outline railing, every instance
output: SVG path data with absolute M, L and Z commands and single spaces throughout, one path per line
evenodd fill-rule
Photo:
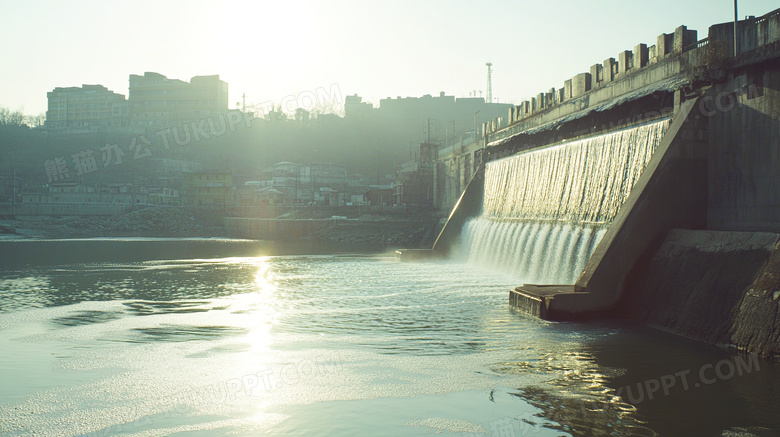
M 694 43 L 688 45 L 683 48 L 683 52 L 687 52 L 687 51 L 707 46 L 709 43 L 709 38 L 705 38 L 703 39 L 698 41 Z
M 757 24 L 762 23 L 780 15 L 780 9 L 777 10 L 769 13 L 761 17 L 756 18 L 752 20 L 754 22 L 751 24 Z

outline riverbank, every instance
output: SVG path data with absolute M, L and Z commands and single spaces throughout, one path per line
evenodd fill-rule
M 227 237 L 225 227 L 221 220 L 205 217 L 185 208 L 155 207 L 131 208 L 124 213 L 110 216 L 32 216 L 9 218 L 0 221 L 0 236 L 7 238 L 86 238 L 109 237 Z
M 302 241 L 328 245 L 341 246 L 374 247 L 383 249 L 431 247 L 437 235 L 438 217 L 430 214 L 420 214 L 413 216 L 384 216 L 368 215 L 350 220 L 336 219 L 328 226 L 323 227 L 309 236 L 301 238 Z
M 204 237 L 209 238 L 243 238 L 291 243 L 313 244 L 320 247 L 329 246 L 342 250 L 379 251 L 398 248 L 429 247 L 435 238 L 437 227 L 441 217 L 432 213 L 394 214 L 365 214 L 354 217 L 339 216 L 321 217 L 307 209 L 297 213 L 287 213 L 279 218 L 262 219 L 271 224 L 286 223 L 296 220 L 312 220 L 322 224 L 303 234 L 286 232 L 279 226 L 275 232 L 267 232 L 262 235 L 237 235 L 226 227 L 225 218 L 217 214 L 205 214 L 198 210 L 178 207 L 140 207 L 131 209 L 124 213 L 110 216 L 34 216 L 0 219 L 0 240 L 21 239 L 101 238 L 108 237 L 155 237 L 178 238 Z

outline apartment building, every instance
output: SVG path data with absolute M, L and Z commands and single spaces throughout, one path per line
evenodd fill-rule
M 85 132 L 98 132 L 113 128 L 126 127 L 129 122 L 129 109 L 124 95 L 116 93 L 101 85 L 83 85 L 79 87 L 58 87 L 47 93 L 48 105 L 46 115 L 45 128 L 52 130 L 65 130 Z
M 176 79 L 171 79 L 161 74 L 152 72 L 147 72 L 142 75 L 130 75 L 129 82 L 130 127 L 149 130 L 177 125 L 200 119 L 213 115 L 226 112 L 228 108 L 228 84 L 220 79 L 219 75 L 203 76 L 195 76 L 188 82 Z

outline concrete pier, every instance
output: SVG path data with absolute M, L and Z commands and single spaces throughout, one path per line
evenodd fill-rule
M 573 285 L 545 285 L 525 284 L 510 291 L 509 302 L 510 305 L 542 319 L 551 319 L 550 308 L 552 303 L 556 296 L 563 295 L 571 295 L 575 293 Z

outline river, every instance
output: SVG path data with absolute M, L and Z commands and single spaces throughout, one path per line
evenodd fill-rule
M 72 435 L 191 436 L 254 435 L 295 436 L 518 436 L 777 435 L 780 431 L 780 365 L 617 321 L 582 324 L 543 322 L 508 307 L 508 292 L 519 280 L 464 262 L 401 264 L 389 255 L 337 254 L 310 255 L 259 248 L 252 255 L 225 257 L 224 247 L 217 255 L 158 259 L 143 251 L 136 260 L 97 261 L 74 255 L 72 262 L 5 265 L 0 274 L 0 435 L 68 436 Z M 120 249 L 127 241 L 102 243 Z

